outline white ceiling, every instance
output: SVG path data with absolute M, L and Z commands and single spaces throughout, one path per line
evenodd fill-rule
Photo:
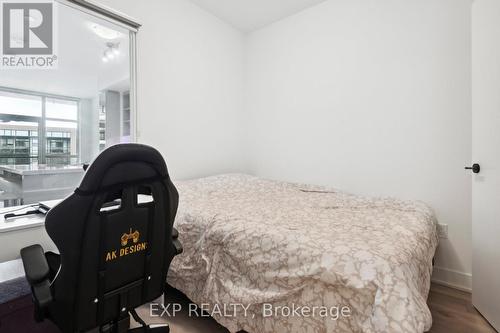
M 58 42 L 57 53 L 59 61 L 57 69 L 44 70 L 24 69 L 0 70 L 0 86 L 80 98 L 92 98 L 97 96 L 100 90 L 116 86 L 129 77 L 129 59 L 128 55 L 129 43 L 128 31 L 118 26 L 99 19 L 57 2 L 58 6 L 58 32 L 56 37 Z M 106 46 L 106 42 L 111 42 L 120 43 L 120 55 L 116 58 L 105 63 L 101 60 Z M 108 40 L 98 36 L 90 27 L 96 23 L 119 32 L 121 34 L 112 40 Z
M 309 7 L 319 4 L 326 0 L 190 0 L 202 8 L 212 13 L 221 19 L 227 22 L 236 28 L 245 32 L 254 31 L 274 22 L 299 12 Z

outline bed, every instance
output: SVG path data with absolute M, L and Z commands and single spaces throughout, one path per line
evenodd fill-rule
M 384 198 L 367 198 L 344 193 L 331 188 L 274 181 L 241 174 L 229 174 L 176 183 L 180 196 L 180 203 L 175 225 L 179 232 L 185 251 L 172 262 L 167 282 L 184 293 L 232 332 L 243 330 L 252 333 L 291 333 L 354 332 L 415 333 L 430 330 L 432 319 L 426 301 L 429 292 L 433 258 L 438 241 L 435 216 L 425 203 Z

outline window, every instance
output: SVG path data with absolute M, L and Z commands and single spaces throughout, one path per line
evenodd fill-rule
M 46 98 L 46 116 L 48 119 L 69 120 L 76 122 L 78 118 L 78 106 L 77 102 L 69 100 L 65 100 L 50 98 Z
M 2 71 L 0 78 L 0 207 L 61 198 L 72 192 L 83 176 L 82 163 L 89 163 L 105 148 L 117 143 L 135 141 L 135 134 L 135 34 L 138 26 L 108 15 L 94 15 L 74 4 L 56 1 L 57 19 L 56 29 L 58 68 L 43 70 L 16 70 Z M 8 178 L 8 174 L 17 174 L 22 176 Z M 24 192 L 27 184 L 32 187 Z
M 4 142 L 0 151 L 0 164 L 6 165 L 35 164 L 64 165 L 80 163 L 78 149 L 78 121 L 79 99 L 59 98 L 46 96 L 37 92 L 19 91 L 13 92 L 13 88 L 9 90 L 0 88 L 0 142 Z M 41 128 L 42 124 L 46 128 Z M 58 139 L 50 139 L 53 137 Z
M 3 90 L 5 91 L 0 91 L 0 115 L 22 116 L 37 117 L 42 117 L 42 109 L 41 105 L 42 101 L 42 97 L 30 95 L 24 95 L 10 92 Z
M 46 98 L 46 112 L 45 131 L 47 139 L 46 150 L 46 159 L 48 164 L 74 164 L 80 162 L 80 157 L 77 151 L 78 143 L 78 102 L 70 100 Z

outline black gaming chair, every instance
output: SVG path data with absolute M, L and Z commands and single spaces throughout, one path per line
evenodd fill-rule
M 132 332 L 146 332 L 165 333 L 169 331 L 168 327 L 148 327 L 137 315 L 134 309 L 161 296 L 166 289 L 166 278 L 170 263 L 174 256 L 182 252 L 182 247 L 177 239 L 178 234 L 173 225 L 178 203 L 178 194 L 169 177 L 165 161 L 157 150 L 148 146 L 136 144 L 120 144 L 111 147 L 102 152 L 89 167 L 79 187 L 68 197 L 48 212 L 44 226 L 61 254 L 45 253 L 40 245 L 34 245 L 21 249 L 21 255 L 27 279 L 31 286 L 35 308 L 35 318 L 39 321 L 47 318 L 54 322 L 64 333 L 83 332 L 87 331 L 113 333 Z M 143 326 L 129 330 L 129 312 Z

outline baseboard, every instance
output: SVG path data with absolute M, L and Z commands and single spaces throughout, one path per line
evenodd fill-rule
M 456 289 L 468 292 L 472 292 L 472 274 L 468 273 L 461 272 L 449 269 L 440 267 L 434 267 L 433 274 L 431 279 L 433 283 L 439 284 Z

